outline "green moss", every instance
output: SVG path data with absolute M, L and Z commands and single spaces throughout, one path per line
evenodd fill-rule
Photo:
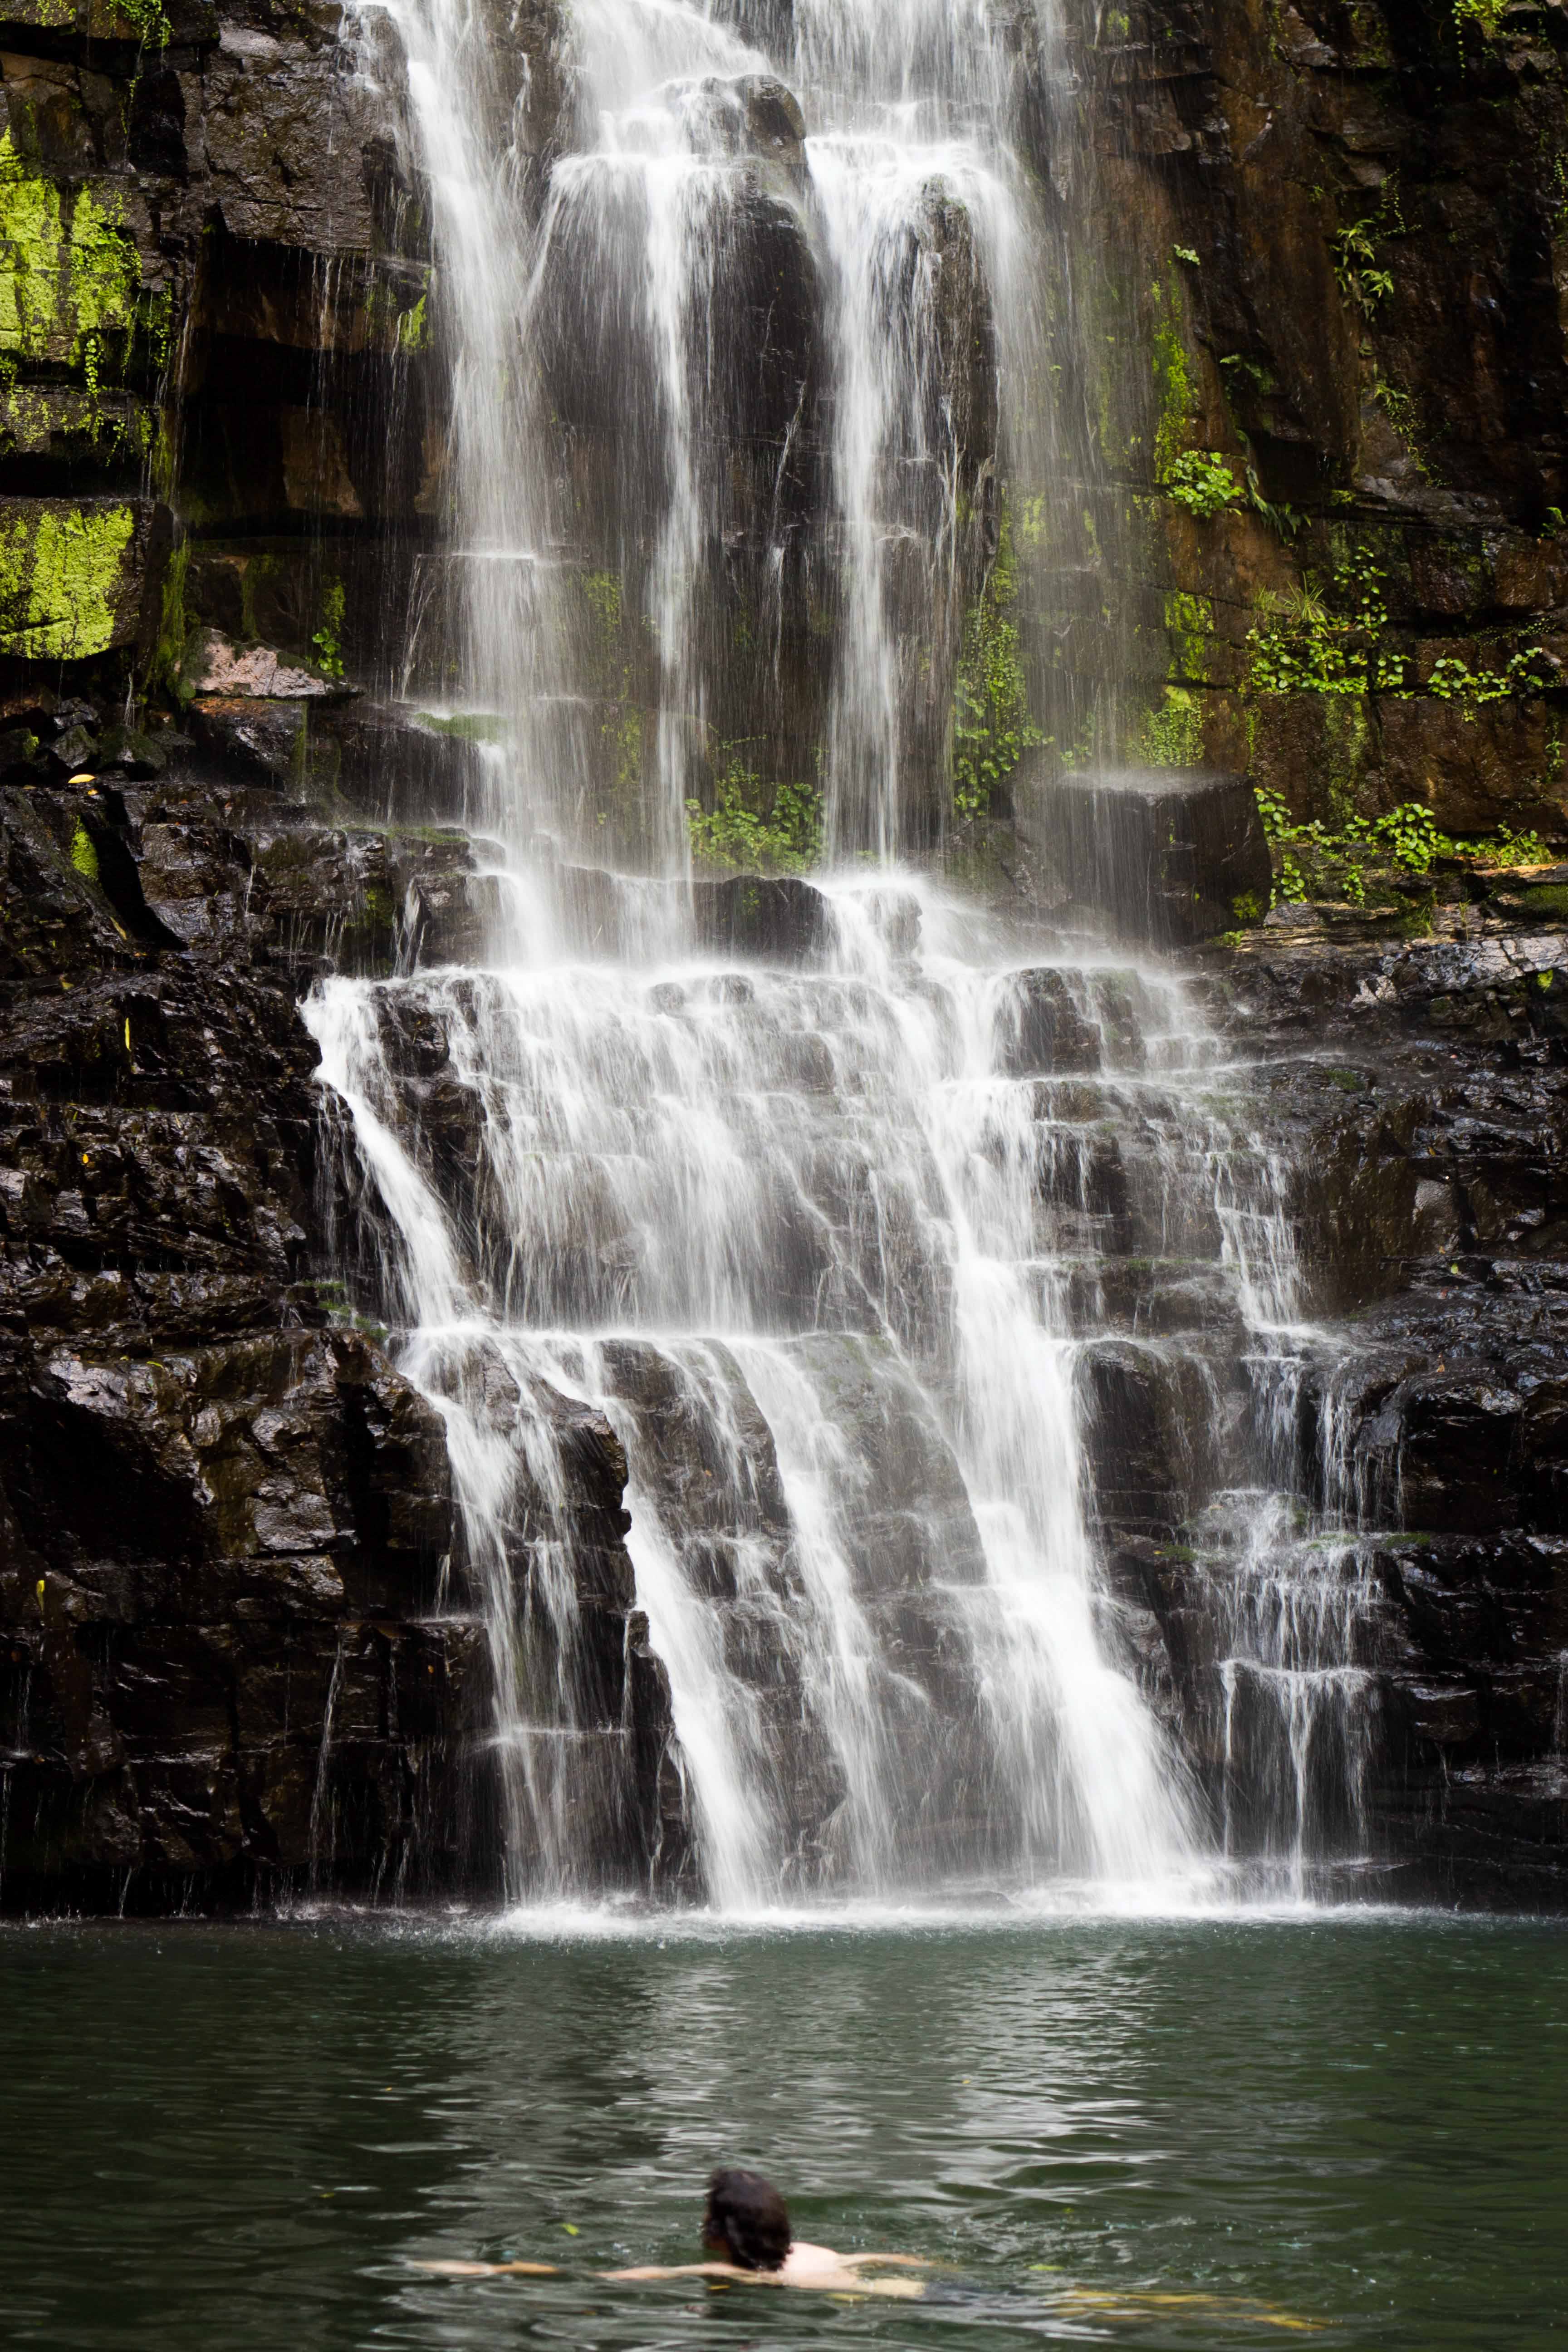
M 1191 426 L 1199 410 L 1197 390 L 1185 342 L 1184 298 L 1180 281 L 1173 277 L 1169 285 L 1156 280 L 1150 289 L 1154 320 L 1151 347 L 1156 408 L 1154 479 L 1163 480 L 1187 446 Z
M 1202 697 L 1183 686 L 1166 685 L 1160 704 L 1144 715 L 1138 731 L 1136 747 L 1139 759 L 1147 765 L 1161 767 L 1193 767 L 1202 765 L 1204 756 Z
M 641 782 L 643 764 L 642 714 L 634 707 L 618 702 L 602 722 L 601 738 L 613 755 L 616 793 L 623 798 L 637 790 Z
M 172 27 L 159 0 L 114 0 L 117 13 L 135 27 L 144 46 L 165 47 L 171 37 Z
M 275 608 L 274 598 L 290 611 L 297 608 L 297 593 L 288 562 L 274 552 L 260 551 L 247 556 L 239 567 L 243 638 L 254 643 L 267 643 Z M 182 496 L 181 509 L 188 523 L 194 520 L 189 496 Z
M 100 884 L 100 869 L 96 848 L 84 825 L 78 820 L 74 825 L 69 852 L 71 866 L 85 881 L 97 887 Z
M 616 802 L 626 810 L 642 789 L 644 761 L 643 715 L 636 700 L 630 630 L 626 623 L 622 580 L 617 572 L 603 571 L 584 574 L 578 582 L 591 626 L 590 658 L 597 689 L 605 706 L 600 723 L 600 739 L 612 777 L 612 790 Z
M 1206 681 L 1209 642 L 1214 631 L 1214 611 L 1211 599 L 1175 590 L 1164 596 L 1163 623 L 1170 646 L 1169 677 L 1173 681 L 1198 685 Z
M 102 204 L 89 187 L 68 191 L 26 168 L 7 130 L 0 138 L 0 352 L 26 360 L 63 359 L 81 371 L 95 392 L 111 338 L 120 344 L 122 362 L 139 319 L 142 265 L 134 241 L 125 231 L 119 198 Z
M 129 505 L 100 508 L 47 508 L 0 530 L 0 650 L 24 658 L 78 659 L 103 652 L 114 642 L 116 625 L 114 600 L 121 581 L 123 558 L 134 532 L 134 515 Z
M 608 572 L 585 574 L 581 583 L 583 593 L 603 640 L 610 647 L 618 640 L 623 616 L 623 592 L 619 574 Z
M 150 672 L 150 683 L 168 688 L 182 703 L 191 698 L 182 675 L 189 631 L 185 597 L 189 563 L 189 541 L 182 538 L 172 552 L 164 574 L 161 596 L 160 625 Z
M 1452 12 L 1456 26 L 1461 37 L 1468 31 L 1487 41 L 1498 41 L 1502 36 L 1504 12 L 1508 0 L 1453 0 Z
M 399 347 L 405 355 L 413 356 L 428 347 L 430 334 L 426 318 L 426 294 L 422 293 L 411 309 L 399 314 L 396 325 L 396 335 Z
M 1046 739 L 1033 720 L 1017 625 L 1013 616 L 1018 595 L 1018 577 L 1008 510 L 1004 505 L 996 557 L 983 590 L 967 610 L 955 678 L 952 726 L 952 787 L 954 814 L 968 819 L 986 813 L 994 792 L 1010 778 L 1026 751 L 1043 744 Z

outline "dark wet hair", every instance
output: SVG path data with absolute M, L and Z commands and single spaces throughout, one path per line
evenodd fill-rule
M 793 2239 L 785 2201 L 772 2183 L 755 2172 L 742 2168 L 715 2170 L 710 2181 L 703 2229 L 704 2242 L 711 2246 L 722 2245 L 735 2267 L 763 2272 L 782 2267 Z

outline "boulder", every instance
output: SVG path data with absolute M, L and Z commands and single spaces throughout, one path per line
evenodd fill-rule
M 798 877 L 742 875 L 720 882 L 695 881 L 692 890 L 698 940 L 703 947 L 718 952 L 789 963 L 807 963 L 820 957 L 831 936 L 831 908 L 822 892 Z
M 1186 945 L 1258 917 L 1268 908 L 1273 887 L 1269 855 L 1253 791 L 1244 776 L 1187 769 L 1119 770 L 1071 771 L 1055 782 L 1038 782 L 1018 797 L 1018 831 L 1055 866 L 1075 908 L 1121 936 L 1163 947 Z
M 323 698 L 343 690 L 320 674 L 288 663 L 287 659 L 267 646 L 243 648 L 229 642 L 215 631 L 207 631 L 194 652 L 187 649 L 185 667 L 189 682 L 196 695 L 268 699 Z
M 996 1006 L 997 1066 L 1006 1075 L 1018 1077 L 1092 1072 L 1101 1066 L 1100 1027 L 1077 1001 L 1062 971 L 1037 967 L 1008 975 Z

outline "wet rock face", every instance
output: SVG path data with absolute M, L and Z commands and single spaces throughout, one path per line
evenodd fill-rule
M 1101 445 L 1118 479 L 1130 470 L 1152 501 L 1127 559 L 1139 582 L 1136 646 L 1108 640 L 1064 576 L 1051 658 L 1089 677 L 1098 656 L 1130 681 L 1128 740 L 1148 757 L 1178 738 L 1184 761 L 1247 772 L 1304 819 L 1338 826 L 1419 798 L 1451 833 L 1527 826 L 1568 837 L 1558 761 L 1563 587 L 1559 516 L 1568 503 L 1562 419 L 1568 369 L 1552 257 L 1559 240 L 1552 174 L 1568 109 L 1560 19 L 1533 7 L 1495 17 L 1489 30 L 1396 5 L 1346 11 L 1328 0 L 1302 0 L 1274 25 L 1219 0 L 1152 0 L 1103 22 L 1069 12 L 1068 37 L 1095 92 L 1090 236 L 1116 257 L 1122 317 L 1135 320 L 1141 358 L 1111 389 L 1121 413 Z M 1240 496 L 1210 508 L 1184 493 L 1180 468 L 1225 465 Z M 1310 650 L 1323 614 L 1365 658 L 1331 675 Z M 1534 652 L 1533 677 L 1504 676 L 1510 656 Z
M 26 711 L 22 759 L 0 791 L 0 1759 L 8 1784 L 0 1904 L 155 1907 L 319 1889 L 484 1889 L 497 1863 L 490 1661 L 437 1412 L 393 1367 L 383 1334 L 357 1324 L 327 1269 L 313 1049 L 295 1007 L 317 975 L 477 954 L 489 908 L 466 834 L 331 824 L 271 781 L 226 780 L 184 736 L 118 731 L 101 708 L 50 699 Z M 605 1428 L 567 1443 L 568 1500 L 594 1570 L 605 1675 L 633 1679 L 639 1738 L 633 1804 L 646 1856 L 677 1850 L 655 1823 L 668 1699 L 634 1618 L 622 1507 L 625 1465 Z M 50 756 L 74 732 L 70 760 L 110 752 L 102 783 L 70 784 Z M 375 763 L 385 785 L 407 733 L 389 730 Z
M 1564 1903 L 1568 1821 L 1563 1660 L 1568 1654 L 1568 1570 L 1562 1533 L 1568 1472 L 1568 1163 L 1563 1005 L 1568 937 L 1543 922 L 1554 878 L 1502 872 L 1472 882 L 1473 902 L 1436 908 L 1434 931 L 1413 940 L 1380 935 L 1375 920 L 1287 909 L 1241 952 L 1217 950 L 1207 969 L 1238 1050 L 1258 1063 L 1265 1129 L 1291 1157 L 1293 1200 L 1315 1313 L 1334 1318 L 1305 1361 L 1298 1402 L 1298 1459 L 1320 1498 L 1373 1531 L 1365 1622 L 1378 1727 L 1365 1801 L 1373 1848 L 1408 1885 L 1471 1901 Z M 1146 1568 L 1173 1654 L 1199 1664 L 1204 1636 L 1179 1559 L 1166 1549 Z
M 721 953 L 807 965 L 819 956 L 830 938 L 831 914 L 822 893 L 796 878 L 742 876 L 721 882 L 699 882 L 694 885 L 697 933 L 702 943 Z
M 1241 913 L 1255 919 L 1267 908 L 1273 890 L 1269 855 L 1252 788 L 1244 777 L 1178 769 L 1159 771 L 1078 771 L 1018 795 L 1017 831 L 1048 861 L 1065 895 L 1065 911 L 1078 910 L 1109 924 L 1119 935 L 1159 947 L 1184 946 L 1233 927 Z

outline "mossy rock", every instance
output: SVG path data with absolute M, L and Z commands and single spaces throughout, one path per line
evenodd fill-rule
M 142 640 L 150 584 L 158 569 L 163 510 L 150 500 L 101 498 L 87 499 L 0 499 L 0 654 L 23 660 L 66 661 L 86 659 Z

